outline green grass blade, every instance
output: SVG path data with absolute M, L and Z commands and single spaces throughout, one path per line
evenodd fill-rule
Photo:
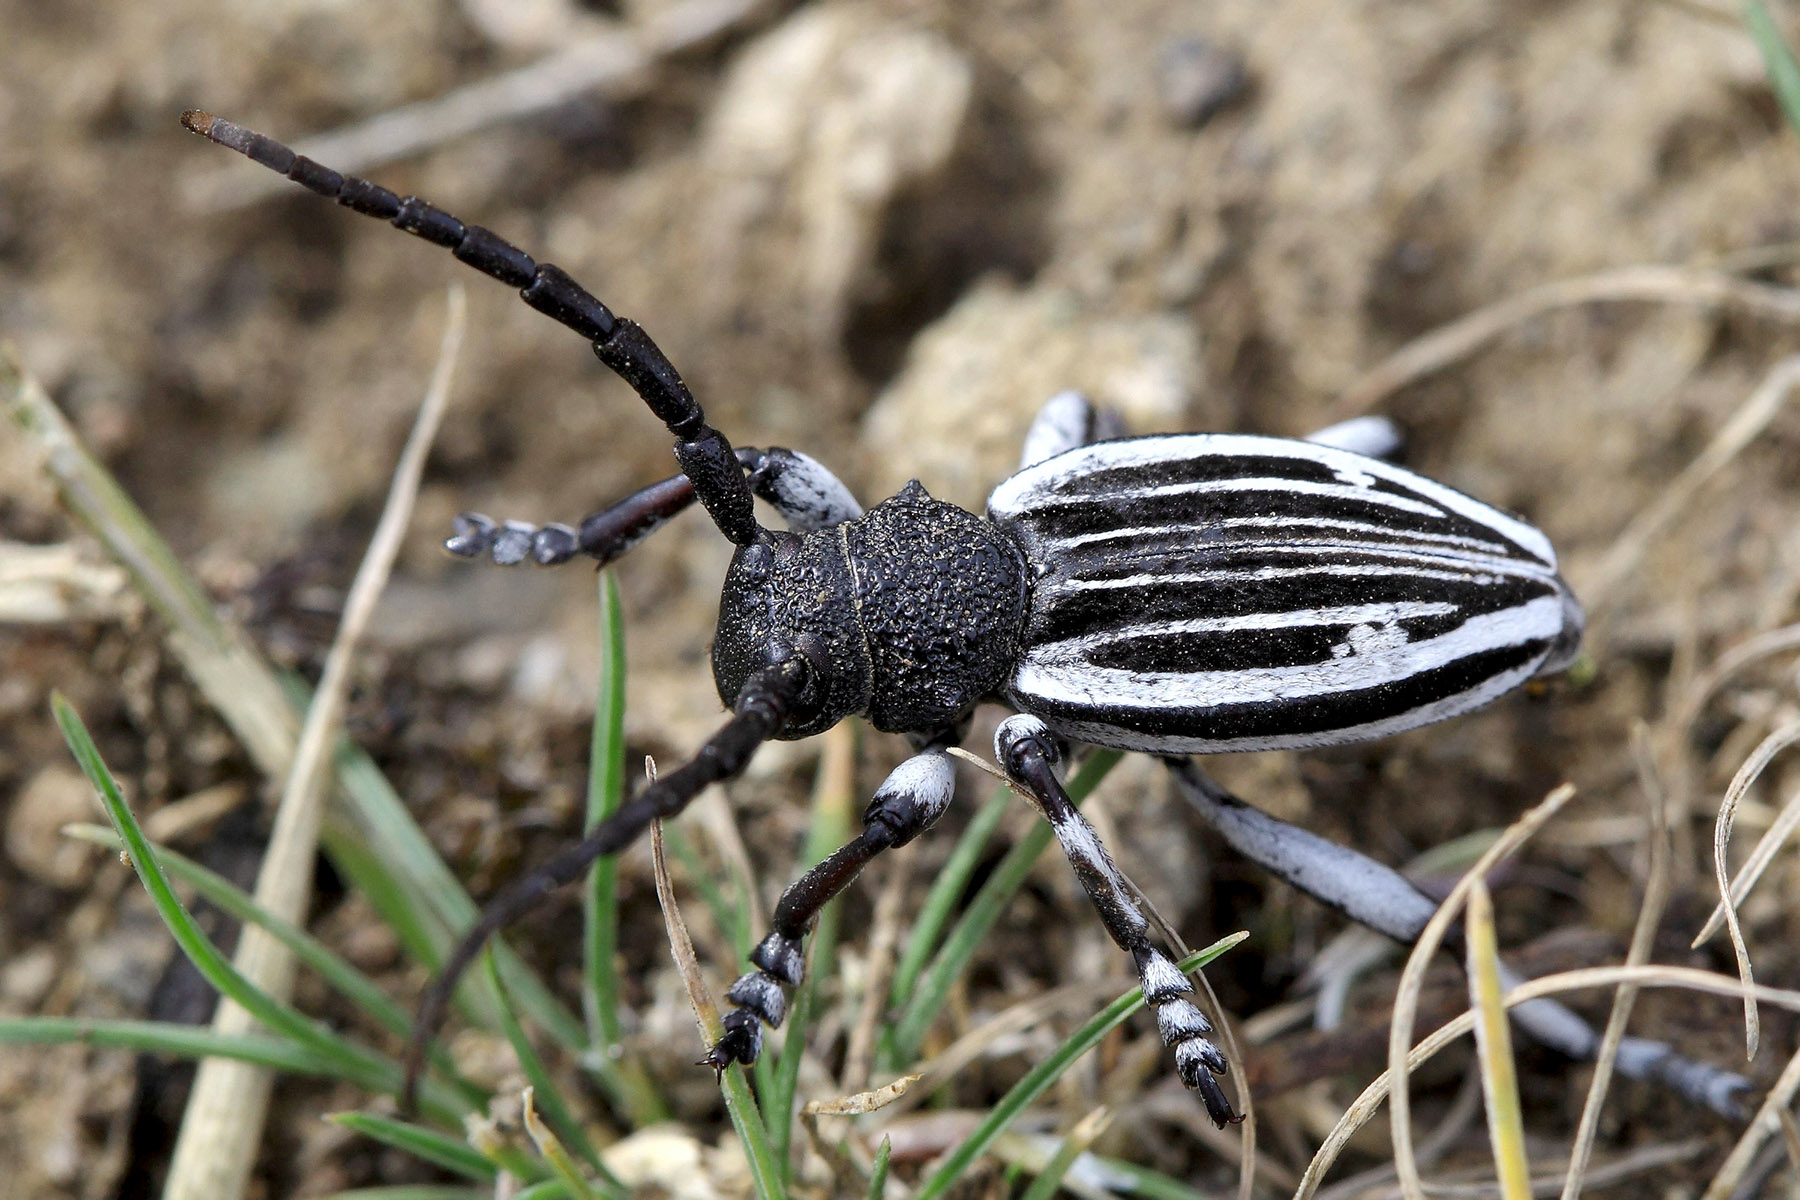
M 502 1032 L 511 1045 L 524 1073 L 531 1084 L 536 1102 L 554 1127 L 559 1140 L 570 1145 L 592 1167 L 599 1169 L 599 1156 L 561 1095 L 542 1060 L 531 1043 L 511 1006 L 491 952 L 482 955 L 482 968 L 489 982 L 501 997 L 500 1015 Z
M 259 1034 L 221 1035 L 205 1027 L 154 1021 L 34 1016 L 0 1019 L 0 1044 L 29 1045 L 79 1044 L 190 1058 L 218 1057 L 245 1061 L 289 1073 L 344 1078 L 319 1056 L 288 1041 Z
M 363 973 L 303 930 L 265 911 L 251 896 L 227 880 L 171 848 L 152 845 L 159 863 L 168 874 L 190 887 L 231 918 L 261 927 L 295 955 L 296 959 L 375 1022 L 403 1039 L 411 1032 L 411 1016 Z M 433 1062 L 462 1094 L 471 1112 L 486 1105 L 486 1091 L 456 1077 L 448 1055 L 433 1055 Z M 124 841 L 113 831 L 100 826 L 78 825 L 64 830 L 71 836 L 116 850 L 125 849 Z
M 1130 1179 L 1126 1194 L 1156 1200 L 1217 1200 L 1213 1194 L 1204 1193 L 1159 1172 L 1122 1160 L 1095 1155 L 1094 1159 L 1105 1172 Z
M 1744 6 L 1744 21 L 1765 62 L 1765 69 L 1781 110 L 1791 129 L 1800 134 L 1800 66 L 1768 9 L 1760 0 L 1747 0 Z
M 788 1168 L 793 1163 L 790 1152 L 798 1074 L 813 1013 L 820 1002 L 819 991 L 834 976 L 840 905 L 835 896 L 821 911 L 809 940 L 810 961 L 786 1025 L 786 1036 L 770 1090 L 764 1092 L 764 1117 L 777 1162 Z M 856 724 L 846 722 L 824 735 L 829 741 L 822 757 L 802 861 L 809 865 L 818 863 L 848 841 L 857 805 L 853 796 L 856 754 Z
M 514 1195 L 512 1200 L 567 1200 L 570 1194 L 560 1179 L 549 1179 L 525 1188 Z
M 453 1185 L 405 1184 L 353 1189 L 327 1194 L 320 1200 L 491 1200 L 492 1192 L 461 1187 Z
M 1099 1043 L 1102 1038 L 1144 1006 L 1141 989 L 1133 989 L 1108 1005 L 1014 1086 L 963 1143 L 959 1144 L 915 1194 L 914 1200 L 933 1200 L 945 1194 L 976 1159 L 1076 1060 Z M 1241 933 L 1221 940 L 1180 962 L 1183 972 L 1190 972 L 1211 961 L 1247 936 Z
M 240 629 L 222 620 L 209 597 L 109 471 L 87 451 L 40 384 L 23 369 L 12 347 L 0 344 L 0 410 L 41 452 L 40 464 L 68 510 L 130 574 L 135 588 L 178 637 L 171 642 L 183 666 L 262 771 L 275 778 L 284 773 L 310 696 L 300 681 L 282 678 L 257 652 Z M 431 913 L 440 944 L 446 945 L 475 919 L 475 906 L 373 762 L 346 740 L 334 758 L 341 802 L 329 806 L 320 839 L 347 879 L 379 905 L 392 905 L 397 898 L 411 913 Z M 501 972 L 532 1019 L 573 1050 L 584 1044 L 580 1025 L 512 955 L 501 953 Z M 402 931 L 409 923 L 408 914 L 387 906 L 382 915 Z M 380 858 L 365 852 L 370 845 L 382 848 Z
M 51 698 L 55 719 L 77 761 L 100 796 L 127 849 L 133 867 L 181 949 L 215 989 L 234 1000 L 271 1031 L 313 1051 L 325 1060 L 321 1065 L 374 1091 L 391 1090 L 398 1080 L 398 1066 L 374 1052 L 355 1045 L 249 984 L 196 924 L 173 889 L 80 718 L 60 692 Z
M 1015 799 L 1007 788 L 999 788 L 983 805 L 966 827 L 942 869 L 933 881 L 909 931 L 905 945 L 897 961 L 890 989 L 890 1005 L 897 1010 L 911 995 L 918 978 L 940 941 L 940 935 L 949 924 L 956 904 L 966 890 L 987 844 Z
M 618 936 L 618 895 L 616 858 L 608 855 L 595 862 L 584 888 L 584 964 L 582 998 L 589 1051 L 582 1059 L 610 1100 L 639 1128 L 668 1119 L 668 1111 L 642 1064 L 624 1055 L 617 972 Z M 623 615 L 616 579 L 610 570 L 599 574 L 600 671 L 591 741 L 586 820 L 588 828 L 615 812 L 623 801 L 625 786 L 625 747 L 626 665 Z
M 786 1194 L 780 1161 L 775 1158 L 761 1114 L 751 1093 L 745 1072 L 737 1065 L 724 1072 L 721 1085 L 730 1118 L 745 1152 L 752 1176 L 753 1185 L 759 1200 L 785 1200 Z
M 586 821 L 588 828 L 612 814 L 623 801 L 624 779 L 625 644 L 617 584 L 611 570 L 599 573 L 600 677 L 591 739 Z M 590 1041 L 605 1055 L 612 1054 L 622 1038 L 616 974 L 617 932 L 616 860 L 611 855 L 597 860 L 589 875 L 586 891 L 586 948 L 584 1006 Z
M 1053 835 L 1048 823 L 1038 823 L 1010 849 L 963 914 L 909 996 L 893 1031 L 894 1061 L 903 1064 L 914 1061 L 927 1032 L 944 1007 L 949 991 L 1043 852 L 1049 847 Z M 1072 802 L 1079 805 L 1122 757 L 1119 751 L 1104 750 L 1093 753 L 1068 782 L 1066 790 Z
M 402 1150 L 450 1171 L 480 1182 L 493 1183 L 498 1173 L 496 1166 L 487 1157 L 458 1137 L 397 1119 L 361 1112 L 342 1112 L 328 1115 L 327 1120 L 385 1145 Z
M 867 1200 L 883 1200 L 889 1168 L 892 1146 L 890 1137 L 884 1135 L 876 1153 L 872 1166 Z
M 1021 1198 L 1021 1200 L 1051 1200 L 1060 1189 L 1061 1181 L 1086 1147 L 1072 1137 L 1064 1137 L 1056 1150 Z
M 337 756 L 338 781 L 347 803 L 331 806 L 321 835 L 328 853 L 350 881 L 404 937 L 407 929 L 419 930 L 424 944 L 407 943 L 417 960 L 435 971 L 449 945 L 475 921 L 479 910 L 372 760 L 359 747 L 341 741 Z M 496 940 L 498 967 L 520 1010 L 570 1053 L 578 1053 L 587 1043 L 583 1025 L 509 948 Z M 459 1006 L 488 1028 L 497 1028 L 497 1000 L 483 985 L 459 988 Z M 309 696 L 298 681 L 288 681 L 296 710 L 303 712 Z

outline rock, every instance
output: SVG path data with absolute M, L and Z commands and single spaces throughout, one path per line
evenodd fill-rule
M 919 478 L 933 495 L 979 512 L 993 486 L 1016 469 L 1023 436 L 1040 406 L 1054 393 L 1074 387 L 1122 416 L 1130 432 L 1147 433 L 1183 429 L 1203 378 L 1199 338 L 1189 322 L 1169 314 L 1115 315 L 1088 312 L 1073 294 L 1047 287 L 1022 291 L 996 279 L 980 285 L 915 340 L 902 373 L 877 400 L 865 418 L 865 443 L 877 449 L 868 465 L 869 498 L 891 495 L 910 478 Z
M 1241 98 L 1248 89 L 1249 77 L 1242 55 L 1199 36 L 1174 39 L 1164 45 L 1157 57 L 1156 78 L 1158 97 L 1164 115 L 1174 126 L 1192 130 L 1201 128 L 1215 115 Z
M 734 64 L 712 115 L 703 153 L 708 168 L 721 178 L 710 229 L 714 257 L 745 285 L 720 287 L 724 295 L 798 292 L 811 334 L 822 342 L 834 341 L 879 244 L 879 234 L 890 205 L 900 194 L 926 184 L 949 164 L 968 113 L 974 71 L 959 51 L 939 35 L 880 19 L 874 8 L 857 5 L 805 8 L 749 46 Z

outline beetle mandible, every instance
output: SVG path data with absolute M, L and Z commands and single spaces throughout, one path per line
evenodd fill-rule
M 685 764 L 653 782 L 576 845 L 500 892 L 450 955 L 422 1001 L 409 1059 L 409 1086 L 455 981 L 489 936 L 716 782 L 738 774 L 763 741 L 810 737 L 853 715 L 909 739 L 915 752 L 874 793 L 859 835 L 791 885 L 728 998 L 735 1006 L 705 1061 L 720 1070 L 758 1058 L 764 1025 L 778 1026 L 803 968 L 802 938 L 820 909 L 877 854 L 910 841 L 942 815 L 953 794 L 952 747 L 976 705 L 993 700 L 1016 709 L 995 735 L 998 765 L 1043 811 L 1112 939 L 1131 956 L 1179 1073 L 1220 1126 L 1237 1117 L 1218 1080 L 1227 1068 L 1185 975 L 1149 940 L 1147 919 L 1092 828 L 1068 799 L 1055 769 L 1069 741 L 1163 755 L 1186 787 L 1198 787 L 1180 755 L 1341 744 L 1394 733 L 1465 712 L 1575 657 L 1584 619 L 1543 533 L 1499 510 L 1380 459 L 1392 430 L 1381 421 L 1346 422 L 1305 441 L 1241 435 L 1109 436 L 1105 416 L 1072 392 L 1051 399 L 1029 433 L 1020 470 L 992 492 L 984 518 L 930 497 L 916 481 L 868 511 L 814 458 L 787 449 L 733 449 L 641 326 L 619 317 L 561 270 L 423 201 L 332 170 L 234 123 L 192 110 L 183 124 L 318 193 L 449 249 L 461 262 L 514 287 L 528 305 L 580 334 L 671 431 L 681 472 L 571 526 L 459 517 L 449 550 L 505 563 L 614 559 L 697 499 L 736 550 L 723 587 L 712 665 L 720 696 L 734 714 Z M 752 498 L 770 501 L 789 528 L 762 528 Z

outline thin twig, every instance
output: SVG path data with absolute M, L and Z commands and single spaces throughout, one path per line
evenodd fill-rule
M 1764 1142 L 1781 1130 L 1780 1113 L 1790 1109 L 1800 1088 L 1800 1051 L 1789 1060 L 1757 1112 L 1707 1188 L 1701 1200 L 1726 1200 L 1755 1159 Z
M 1731 884 L 1727 855 L 1736 814 L 1744 795 L 1777 754 L 1800 740 L 1800 722 L 1788 722 L 1765 737 L 1736 773 L 1720 804 L 1714 830 L 1713 851 L 1714 871 L 1726 928 L 1730 937 L 1740 976 L 1744 983 L 1746 1058 L 1754 1059 L 1760 1039 L 1760 1027 L 1753 987 L 1753 969 L 1737 912 L 1738 897 Z M 1711 933 L 1703 932 L 1694 939 L 1694 947 L 1700 945 Z
M 1800 383 L 1800 354 L 1779 361 L 1705 448 L 1669 485 L 1658 489 L 1655 500 L 1636 515 L 1579 589 L 1591 617 L 1611 604 L 1618 584 L 1636 567 L 1652 541 L 1679 516 L 1691 510 L 1697 492 L 1764 431 Z
M 1353 382 L 1330 407 L 1331 420 L 1337 421 L 1369 411 L 1393 393 L 1468 356 L 1518 324 L 1556 310 L 1596 302 L 1664 302 L 1730 308 L 1786 324 L 1800 324 L 1800 291 L 1747 281 L 1718 271 L 1642 264 L 1538 286 L 1478 310 L 1414 340 Z
M 1498 863 L 1513 853 L 1574 796 L 1574 786 L 1564 783 L 1506 829 L 1463 876 L 1418 937 L 1403 970 L 1396 996 L 1389 1043 L 1390 1108 L 1395 1160 L 1403 1194 L 1410 1200 L 1423 1200 L 1424 1192 L 1414 1156 L 1408 1089 L 1408 1049 L 1425 970 L 1464 905 L 1473 883 L 1489 874 Z
M 648 86 L 649 69 L 658 61 L 711 40 L 749 21 L 763 6 L 763 0 L 690 0 L 653 18 L 641 29 L 605 31 L 570 44 L 525 66 L 292 144 L 297 152 L 344 172 L 361 173 L 481 130 L 545 112 L 591 91 L 622 99 Z M 187 207 L 201 213 L 215 213 L 254 204 L 286 188 L 285 179 L 266 171 L 250 172 L 236 165 L 193 175 L 184 191 Z
M 889 987 L 895 963 L 895 953 L 903 920 L 906 896 L 912 876 L 913 854 L 910 845 L 888 854 L 888 879 L 879 894 L 872 918 L 872 932 L 866 953 L 863 1000 L 848 1040 L 839 1086 L 846 1091 L 858 1091 L 868 1088 L 881 1022 L 886 1013 Z
M 1646 964 L 1668 899 L 1671 860 L 1665 789 L 1657 773 L 1647 727 L 1640 723 L 1633 729 L 1632 749 L 1649 813 L 1649 861 L 1644 896 L 1624 963 L 1629 966 Z M 1584 1104 L 1561 1195 L 1562 1200 L 1577 1200 L 1597 1135 L 1600 1113 L 1638 990 L 1628 983 L 1617 990 L 1595 1062 L 1594 1072 Z
M 287 776 L 255 890 L 257 904 L 283 921 L 300 922 L 309 903 L 320 827 L 333 765 L 331 761 L 356 651 L 403 542 L 427 456 L 447 404 L 453 370 L 465 327 L 465 291 L 458 283 L 449 289 L 446 324 L 433 376 L 395 470 L 384 509 L 346 599 L 343 616 L 303 725 L 291 769 Z M 168 1200 L 233 1200 L 242 1194 L 260 1146 L 273 1077 L 268 1069 L 246 1062 L 211 1057 L 201 1063 L 188 1101 L 163 1195 Z M 248 981 L 280 1000 L 291 995 L 296 963 L 291 952 L 263 928 L 249 925 L 242 931 L 233 964 Z M 222 999 L 213 1024 L 216 1033 L 239 1036 L 257 1029 L 256 1021 L 236 1003 Z
M 1628 982 L 1643 987 L 1670 987 L 1735 998 L 1743 996 L 1743 982 L 1732 977 L 1693 968 L 1655 965 L 1639 967 L 1620 966 L 1585 968 L 1527 981 L 1509 990 L 1503 1002 L 1510 1011 L 1531 1001 L 1595 987 L 1615 987 Z M 1316 1152 L 1294 1194 L 1294 1200 L 1310 1200 L 1348 1142 L 1390 1096 L 1394 1071 L 1385 1071 L 1356 1098 Z M 1473 1015 L 1465 1012 L 1417 1042 L 1407 1054 L 1401 1075 L 1412 1072 L 1473 1029 Z M 1800 991 L 1773 988 L 1754 984 L 1754 995 L 1762 1003 L 1800 1013 Z
M 1800 826 L 1800 791 L 1796 791 L 1786 802 L 1744 863 L 1732 884 L 1731 907 L 1741 905 L 1744 899 L 1775 859 L 1788 840 Z M 1711 936 L 1726 919 L 1727 903 L 1722 899 L 1696 937 L 1702 940 Z

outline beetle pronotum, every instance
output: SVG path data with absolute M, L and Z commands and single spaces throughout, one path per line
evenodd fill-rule
M 488 937 L 715 782 L 735 776 L 765 740 L 810 737 L 855 714 L 910 741 L 914 751 L 874 793 L 860 833 L 785 891 L 747 972 L 731 986 L 724 1032 L 704 1060 L 719 1069 L 757 1059 L 764 1025 L 778 1025 L 803 968 L 802 938 L 820 909 L 879 852 L 907 843 L 939 818 L 953 796 L 950 756 L 975 705 L 992 700 L 1017 710 L 996 732 L 995 759 L 1045 814 L 1112 939 L 1131 956 L 1179 1073 L 1220 1126 L 1237 1117 L 1217 1078 L 1227 1070 L 1186 978 L 1149 938 L 1147 921 L 1095 832 L 1069 801 L 1055 769 L 1072 741 L 1162 755 L 1183 792 L 1234 846 L 1310 893 L 1399 939 L 1416 937 L 1433 905 L 1390 869 L 1257 812 L 1215 786 L 1187 754 L 1329 745 L 1382 736 L 1460 714 L 1574 658 L 1583 618 L 1545 535 L 1513 516 L 1382 460 L 1394 438 L 1383 421 L 1348 422 L 1302 441 L 1231 434 L 1106 438 L 1106 417 L 1072 392 L 1051 399 L 1028 434 L 1021 469 L 994 490 L 984 518 L 932 498 L 916 482 L 866 512 L 824 465 L 797 451 L 736 449 L 714 428 L 655 342 L 559 270 L 425 202 L 327 168 L 232 122 L 189 111 L 183 124 L 326 197 L 449 249 L 461 261 L 517 289 L 525 303 L 580 334 L 671 431 L 681 472 L 573 525 L 531 525 L 464 514 L 447 548 L 503 564 L 615 558 L 697 499 L 736 550 L 723 587 L 712 669 L 731 718 L 684 764 L 657 779 L 574 846 L 500 892 L 460 942 L 423 998 L 410 1052 L 408 1094 L 454 983 Z M 1626 1072 L 1657 1077 L 1723 1111 L 1745 1081 L 1681 1057 L 1660 1042 L 1633 1041 L 1620 1061 Z M 1566 1010 L 1541 1009 L 1537 1034 L 1578 1055 L 1592 1054 L 1593 1032 Z M 769 501 L 788 526 L 769 530 L 755 520 L 752 497 Z

